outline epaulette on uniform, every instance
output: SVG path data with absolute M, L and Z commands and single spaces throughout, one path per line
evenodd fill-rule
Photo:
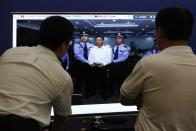
M 122 47 L 129 48 L 127 47 L 129 46 L 125 45 Z

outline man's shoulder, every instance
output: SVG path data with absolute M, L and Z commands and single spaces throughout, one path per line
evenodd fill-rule
M 155 63 L 163 61 L 164 57 L 164 55 L 160 53 L 159 54 L 155 54 L 146 56 L 141 59 L 142 64 L 143 63 L 147 63 L 145 64 L 150 63 Z
M 104 48 L 109 49 L 111 49 L 111 46 L 109 45 L 104 45 Z
M 91 45 L 91 47 L 95 45 L 90 42 L 87 42 L 90 47 Z
M 69 76 L 68 72 L 64 70 L 64 69 L 58 61 L 59 60 L 50 60 L 49 62 L 50 64 L 45 63 L 45 68 L 47 68 L 47 73 L 52 74 L 53 78 L 56 79 L 63 80 L 64 78 L 68 78 Z
M 78 43 L 75 43 L 72 45 L 76 47 L 77 45 L 77 47 L 80 46 L 82 47 L 82 45 L 79 41 Z
M 22 46 L 21 47 L 17 47 L 11 48 L 6 50 L 5 53 L 16 53 L 22 51 L 27 51 L 31 49 L 33 47 Z
M 84 43 L 80 41 L 81 42 L 74 43 L 73 46 L 78 47 L 84 48 L 83 47 L 83 45 Z
M 97 46 L 93 46 L 91 49 L 91 50 L 95 50 L 99 48 Z
M 126 48 L 130 48 L 130 46 L 125 44 L 123 44 L 123 47 Z
M 26 57 L 31 54 L 32 54 L 32 47 L 15 47 L 13 48 L 8 49 L 2 54 L 1 58 L 9 58 L 7 57 L 12 58 L 14 57 L 15 58 L 23 58 L 23 60 L 25 56 Z

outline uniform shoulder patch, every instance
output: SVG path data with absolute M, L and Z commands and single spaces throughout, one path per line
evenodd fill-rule
M 126 45 L 123 46 L 126 48 L 128 48 L 128 46 Z
M 78 45 L 83 48 L 82 44 L 79 42 L 80 43 L 75 43 Z

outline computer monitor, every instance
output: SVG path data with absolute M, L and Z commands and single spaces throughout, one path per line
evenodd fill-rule
M 66 18 L 72 22 L 75 28 L 75 33 L 70 45 L 73 45 L 80 42 L 80 34 L 83 30 L 89 33 L 88 41 L 93 44 L 95 44 L 95 39 L 96 35 L 101 34 L 104 36 L 105 45 L 108 45 L 111 49 L 116 45 L 115 36 L 116 33 L 122 33 L 127 37 L 124 40 L 124 44 L 130 47 L 129 53 L 129 57 L 127 60 L 127 70 L 129 70 L 125 72 L 131 73 L 132 69 L 138 60 L 146 54 L 153 49 L 154 45 L 155 25 L 155 20 L 156 12 L 123 12 L 119 13 L 111 12 L 104 12 L 99 13 L 95 12 L 52 12 L 48 13 L 44 12 L 13 12 L 12 15 L 13 24 L 12 25 L 12 47 L 25 46 L 36 46 L 39 42 L 39 28 L 42 21 L 46 18 L 50 16 L 61 16 Z M 122 106 L 118 101 L 119 87 L 115 87 L 114 93 L 110 97 L 105 99 L 101 99 L 99 95 L 95 94 L 89 98 L 84 97 L 85 92 L 83 88 L 85 88 L 85 84 L 81 82 L 82 86 L 80 92 L 75 92 L 74 97 L 78 103 L 72 103 L 77 105 L 72 105 L 73 115 L 81 115 L 102 114 L 119 113 L 123 113 L 138 112 L 136 106 Z M 74 70 L 72 67 L 72 71 L 67 70 L 73 78 L 74 86 L 78 83 L 77 78 L 73 74 Z M 110 68 L 108 68 L 106 74 L 108 78 Z M 72 54 L 68 54 L 74 58 L 74 51 L 72 51 Z

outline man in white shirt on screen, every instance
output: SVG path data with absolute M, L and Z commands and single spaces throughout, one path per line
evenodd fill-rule
M 54 121 L 52 131 L 64 131 L 66 122 L 66 118 L 71 114 L 71 101 L 73 86 L 71 78 L 67 72 L 62 67 L 58 57 L 62 57 L 67 50 L 71 39 L 74 32 L 74 28 L 71 22 L 64 18 L 59 16 L 52 16 L 43 21 L 40 27 L 40 45 L 33 47 L 19 47 L 10 49 L 5 52 L 2 56 L 0 60 L 0 131 L 40 131 L 41 126 L 42 127 L 50 125 L 51 111 L 52 106 L 54 110 Z
M 159 11 L 156 17 L 156 37 L 158 48 L 162 51 L 158 54 L 151 55 L 143 58 L 138 62 L 130 75 L 126 79 L 123 84 L 121 88 L 121 93 L 120 100 L 123 105 L 130 105 L 135 104 L 140 107 L 138 118 L 135 125 L 135 130 L 138 131 L 195 131 L 196 129 L 196 69 L 196 57 L 188 45 L 188 41 L 192 33 L 193 26 L 194 20 L 192 13 L 187 9 L 176 7 L 169 7 L 171 8 L 166 8 Z
M 89 65 L 91 65 L 92 67 L 99 66 L 97 67 L 102 67 L 107 65 L 111 63 L 112 61 L 112 50 L 109 45 L 104 45 L 104 37 L 101 35 L 97 35 L 95 39 L 96 39 L 96 45 L 90 50 L 88 59 L 89 61 Z
M 108 66 L 112 61 L 112 50 L 109 45 L 104 45 L 104 36 L 100 35 L 97 35 L 95 39 L 96 39 L 96 43 L 94 47 L 90 49 L 88 60 L 89 60 L 89 64 L 92 68 L 92 80 L 96 82 L 92 83 L 95 85 L 91 87 L 92 94 L 95 94 L 96 92 L 96 87 L 99 91 L 101 96 L 105 101 L 106 97 L 106 93 L 107 89 L 106 85 L 107 79 L 108 81 L 107 74 L 108 73 L 107 70 Z M 95 89 L 92 88 L 95 87 Z M 98 84 L 95 84 L 96 83 Z

